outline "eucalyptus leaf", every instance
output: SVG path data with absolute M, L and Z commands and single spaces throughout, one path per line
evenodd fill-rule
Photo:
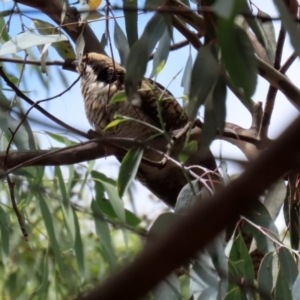
M 123 0 L 123 4 L 125 21 L 126 32 L 128 40 L 129 47 L 132 48 L 132 47 L 137 40 L 138 38 L 138 23 L 137 4 L 137 0 Z M 131 8 L 129 9 L 124 9 L 126 8 Z
M 264 294 L 265 295 L 270 297 L 271 298 L 273 287 L 273 271 L 272 273 L 273 266 L 273 262 L 274 252 L 270 252 L 266 254 L 262 260 L 259 270 L 258 275 L 258 287 Z
M 292 290 L 295 281 L 298 275 L 298 271 L 296 262 L 294 258 L 289 250 L 283 247 L 281 247 L 278 251 L 278 255 L 280 267 L 280 272 L 286 281 L 288 285 L 289 290 Z
M 69 269 L 63 261 L 60 251 L 58 242 L 55 234 L 53 220 L 52 215 L 48 206 L 43 196 L 39 193 L 38 192 L 39 203 L 42 215 L 47 232 L 50 240 L 50 244 L 55 256 L 55 259 L 58 265 L 61 275 L 65 278 L 69 278 L 68 275 Z
M 299 298 L 300 292 L 300 275 L 299 273 L 295 281 L 292 289 L 292 293 L 293 299 L 297 299 L 298 296 Z
M 243 89 L 246 97 L 250 98 L 253 94 L 256 88 L 258 67 L 253 47 L 246 32 L 241 28 L 230 21 L 222 19 L 219 19 L 218 26 L 218 39 L 222 54 L 222 58 L 224 62 L 231 79 L 236 87 Z M 251 104 L 249 100 L 248 107 Z
M 30 31 L 25 31 L 27 32 L 21 33 L 5 43 L 0 47 L 0 55 L 4 55 L 9 54 L 16 53 L 20 51 L 34 46 L 47 44 L 48 43 L 55 43 L 68 40 L 66 36 L 61 34 L 41 35 L 34 33 Z
M 16 132 L 15 131 L 19 125 L 21 121 L 16 119 L 9 114 L 11 113 L 0 110 L 0 127 L 3 132 L 7 135 L 10 140 L 13 131 L 15 133 L 13 138 L 13 142 L 19 150 L 27 150 L 30 148 L 29 143 L 29 136 L 27 131 L 23 124 L 21 125 Z
M 263 17 L 269 18 L 271 19 L 270 15 L 258 9 L 257 15 L 257 19 L 256 23 L 261 33 L 263 40 L 263 44 L 260 39 L 259 40 L 265 48 L 269 59 L 270 63 L 273 64 L 275 59 L 276 43 L 276 38 L 275 29 L 274 25 L 272 21 L 261 21 L 263 20 L 258 17 Z M 256 31 L 256 36 L 259 38 L 259 36 Z
M 274 2 L 280 14 L 282 22 L 283 25 L 289 34 L 291 43 L 295 50 L 299 57 L 300 53 L 300 33 L 298 29 L 297 24 L 294 20 L 293 16 L 291 16 L 285 3 L 281 0 L 274 0 Z
M 127 96 L 125 91 L 122 91 L 115 93 L 110 101 L 110 105 L 112 103 L 122 102 L 126 100 L 127 100 Z
M 160 39 L 166 28 L 166 22 L 164 17 L 159 14 L 155 14 L 152 18 L 147 24 L 143 33 L 141 37 L 133 46 L 128 57 L 125 80 L 125 85 L 126 91 L 129 95 L 133 93 L 138 89 L 138 84 L 143 77 L 145 73 L 149 57 L 157 43 Z
M 189 92 L 190 87 L 191 83 L 191 72 L 193 65 L 193 61 L 192 56 L 190 51 L 189 54 L 184 70 L 181 82 L 181 87 L 185 88 L 184 89 L 184 95 L 187 95 Z
M 284 180 L 282 179 L 272 185 L 268 191 L 265 197 L 264 204 L 268 210 L 271 217 L 275 222 L 279 214 L 285 198 L 287 193 L 287 188 Z
M 262 230 L 266 229 L 268 234 L 272 235 L 272 237 L 279 240 L 279 235 L 278 230 L 273 221 L 268 211 L 265 207 L 261 202 L 257 201 L 251 211 L 249 211 L 245 216 L 257 225 L 262 227 Z M 243 231 L 251 236 L 254 235 L 256 242 L 257 248 L 264 254 L 275 250 L 274 242 L 265 235 L 255 228 L 246 222 L 243 224 L 242 229 Z
M 281 270 L 280 270 L 277 278 L 276 285 L 274 289 L 274 298 L 272 299 L 279 300 L 283 299 L 286 300 L 292 300 L 291 292 L 288 285 L 287 281 Z
M 62 41 L 51 45 L 64 60 L 70 58 L 68 59 L 73 59 L 75 58 L 75 54 L 72 46 L 68 39 L 67 41 Z M 47 22 L 43 20 L 38 19 L 34 18 L 33 21 L 38 32 L 43 35 L 51 35 L 55 34 L 62 35 L 63 33 L 58 28 Z
M 218 78 L 220 69 L 217 61 L 212 52 L 212 45 L 207 45 L 200 48 L 194 64 L 191 76 L 191 83 L 189 95 L 189 101 L 187 109 L 187 113 L 190 120 L 194 120 L 197 114 L 199 107 L 204 104 L 213 89 L 216 82 Z
M 78 267 L 81 277 L 84 278 L 85 269 L 85 265 L 84 261 L 85 257 L 83 242 L 81 236 L 80 227 L 79 223 L 78 218 L 74 210 L 73 211 L 74 216 L 73 217 L 74 221 L 75 233 L 74 250 Z
M 103 255 L 106 261 L 108 262 L 111 269 L 115 269 L 116 265 L 116 259 L 112 242 L 109 228 L 107 223 L 104 219 L 102 214 L 98 207 L 96 202 L 93 200 L 91 204 L 91 207 L 94 217 L 95 224 L 97 236 L 99 237 L 101 243 L 101 247 L 103 251 Z
M 115 45 L 119 53 L 121 61 L 121 65 L 126 66 L 127 61 L 130 49 L 129 48 L 128 42 L 126 37 L 123 31 L 116 21 L 115 22 L 114 35 L 114 39 Z
M 121 199 L 126 192 L 132 182 L 135 178 L 141 161 L 143 156 L 143 149 L 138 147 L 133 147 L 127 152 L 122 161 L 121 164 L 117 183 L 118 187 L 118 192 Z
M 170 49 L 171 37 L 168 32 L 167 28 L 166 28 L 160 40 L 159 41 L 158 47 L 154 54 L 153 63 L 153 68 L 150 77 L 151 78 L 157 75 L 165 64 L 167 60 L 169 53 Z
M 102 213 L 106 215 L 111 218 L 117 218 L 117 216 L 110 202 L 100 197 L 100 199 L 97 194 L 96 199 L 96 201 L 98 206 Z M 129 210 L 125 209 L 125 213 L 126 223 L 131 226 L 138 226 L 142 221 L 142 220 Z
M 95 182 L 99 182 L 97 183 L 102 186 L 103 190 L 106 191 L 109 200 L 119 220 L 125 223 L 125 214 L 124 205 L 122 201 L 119 196 L 116 186 L 112 184 L 111 180 L 104 175 L 98 172 L 92 170 L 91 174 Z
M 155 287 L 152 291 L 155 300 L 180 300 L 182 299 L 180 291 L 180 283 L 178 277 L 174 274 L 176 273 L 173 273 L 170 275 L 162 281 L 157 285 Z
M 3 262 L 6 262 L 8 258 L 9 254 L 10 234 L 9 230 L 10 226 L 10 219 L 9 215 L 5 212 L 1 206 L 0 207 L 0 222 L 1 242 L 2 258 Z

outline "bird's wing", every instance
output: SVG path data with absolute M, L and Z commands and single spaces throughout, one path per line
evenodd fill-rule
M 164 120 L 166 130 L 170 131 L 182 128 L 187 124 L 188 120 L 186 115 L 184 111 L 173 95 L 166 89 L 158 83 L 150 79 L 144 79 L 138 92 L 141 98 L 141 106 L 142 110 L 152 118 L 158 124 L 160 124 L 158 113 L 158 104 L 161 108 L 162 119 Z

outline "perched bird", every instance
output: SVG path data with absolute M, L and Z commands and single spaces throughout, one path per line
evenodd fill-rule
M 110 58 L 104 55 L 95 53 L 90 53 L 83 58 L 82 62 L 78 67 L 78 71 L 82 73 L 81 84 L 82 93 L 84 98 L 86 114 L 91 124 L 95 126 L 96 131 L 104 135 L 110 135 L 143 139 L 157 133 L 153 128 L 134 121 L 127 121 L 120 124 L 120 125 L 104 131 L 104 129 L 114 118 L 116 114 L 129 117 L 133 119 L 147 123 L 157 127 L 162 128 L 158 118 L 157 105 L 157 100 L 161 98 L 162 115 L 167 131 L 172 131 L 184 127 L 188 121 L 187 117 L 179 104 L 171 94 L 159 84 L 149 79 L 142 80 L 139 91 L 140 101 L 134 103 L 127 101 L 112 103 L 110 101 L 114 94 L 125 89 L 124 83 L 125 69 Z
M 131 101 L 127 100 L 119 102 L 110 103 L 111 99 L 117 92 L 125 90 L 124 79 L 126 72 L 124 68 L 110 58 L 104 55 L 96 53 L 89 53 L 83 57 L 82 61 L 77 67 L 77 71 L 82 74 L 81 81 L 81 88 L 84 101 L 86 114 L 89 121 L 94 126 L 95 130 L 103 136 L 126 137 L 144 140 L 156 134 L 157 130 L 146 125 L 146 123 L 158 128 L 162 128 L 158 115 L 157 102 L 160 98 L 161 113 L 165 128 L 167 132 L 171 132 L 181 129 L 188 123 L 188 119 L 182 108 L 171 93 L 158 83 L 150 79 L 144 78 L 141 82 L 138 88 L 139 101 Z M 186 176 L 183 174 L 182 169 L 169 160 L 164 167 L 160 168 L 156 166 L 150 165 L 142 161 L 138 171 L 137 178 L 159 198 L 174 207 L 178 195 L 183 186 L 187 183 Z M 196 159 L 188 161 L 188 164 L 199 164 L 213 170 L 216 166 L 213 156 L 209 150 L 197 154 Z M 109 123 L 114 120 L 116 114 L 131 118 L 132 120 L 121 122 L 116 126 L 104 130 Z M 144 157 L 152 161 L 161 161 L 162 157 L 161 155 L 149 149 L 144 151 Z M 178 155 L 182 148 L 173 151 Z M 168 144 L 164 141 L 164 147 Z M 121 160 L 122 156 L 117 158 Z

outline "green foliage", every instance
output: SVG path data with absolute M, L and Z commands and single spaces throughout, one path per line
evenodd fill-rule
M 216 187 L 212 187 L 198 166 L 182 166 L 198 151 L 199 143 L 190 139 L 189 131 L 180 150 L 176 149 L 176 137 L 166 131 L 162 120 L 162 129 L 156 128 L 159 135 L 168 137 L 168 148 L 166 156 L 159 155 L 159 162 L 143 159 L 143 153 L 150 148 L 132 147 L 122 159 L 117 179 L 109 178 L 94 161 L 66 166 L 57 164 L 53 167 L 35 166 L 20 168 L 9 174 L 13 186 L 9 186 L 5 176 L 0 183 L 0 294 L 2 299 L 71 299 L 93 287 L 134 259 L 137 253 L 176 226 L 177 221 L 200 203 L 207 204 Z M 252 96 L 256 90 L 258 70 L 257 56 L 248 33 L 253 35 L 267 54 L 269 64 L 275 61 L 276 42 L 273 23 L 262 19 L 270 16 L 259 9 L 253 19 L 246 16 L 252 13 L 245 0 L 207 1 L 208 9 L 201 14 L 189 9 L 191 2 L 184 0 L 185 11 L 175 14 L 180 2 L 176 2 L 171 13 L 155 12 L 143 28 L 138 21 L 138 1 L 123 0 L 125 29 L 114 19 L 113 37 L 108 26 L 103 34 L 95 31 L 103 48 L 113 43 L 119 54 L 121 64 L 126 67 L 125 90 L 114 94 L 110 104 L 120 105 L 138 90 L 147 69 L 150 55 L 153 54 L 151 78 L 163 71 L 173 50 L 180 49 L 175 40 L 179 32 L 188 40 L 189 52 L 182 60 L 183 74 L 181 82 L 188 116 L 191 122 L 200 114 L 203 120 L 201 145 L 207 148 L 218 134 L 225 133 L 227 90 L 232 89 L 238 96 L 238 100 L 252 110 Z M 233 231 L 230 225 L 222 232 L 192 258 L 152 289 L 149 299 L 227 299 L 297 299 L 300 292 L 299 255 L 300 227 L 300 195 L 298 173 L 288 174 L 288 186 L 284 179 L 273 184 L 260 199 L 252 199 L 256 204 L 253 209 L 243 216 Z M 12 10 L 2 10 L 0 14 L 0 55 L 10 55 L 11 59 L 20 60 L 16 54 L 22 50 L 33 60 L 39 60 L 41 65 L 23 68 L 15 64 L 3 62 L 2 69 L 12 83 L 18 85 L 21 91 L 33 97 L 30 91 L 41 89 L 52 92 L 54 76 L 58 78 L 65 89 L 70 85 L 68 77 L 62 69 L 44 74 L 48 48 L 49 57 L 75 58 L 73 43 L 64 35 L 64 28 L 38 18 L 32 19 L 37 31 L 30 29 L 31 24 L 19 24 L 21 29 L 17 35 L 9 26 Z M 145 216 L 135 212 L 135 203 L 144 197 L 132 191 L 140 163 L 163 170 L 162 159 L 178 165 L 188 182 L 179 193 L 174 211 L 163 212 L 153 221 L 153 215 Z M 29 118 L 24 118 L 25 107 L 21 99 L 0 81 L 0 146 L 3 156 L 12 150 L 21 151 L 44 148 Z M 300 54 L 299 31 L 283 1 L 274 0 L 295 51 Z M 67 147 L 77 145 L 77 138 L 63 134 L 50 127 L 42 133 L 50 140 L 50 144 Z M 77 50 L 83 54 L 85 47 L 89 47 L 84 38 L 86 20 L 97 20 L 104 16 L 95 10 L 81 13 L 80 36 L 77 40 Z M 284 203 L 284 215 L 287 227 L 283 237 L 274 223 Z M 226 185 L 230 183 L 225 161 L 220 163 L 220 180 Z M 11 200 L 15 201 L 28 236 L 28 243 L 22 235 L 16 211 Z M 119 115 L 105 127 L 113 129 L 131 118 Z M 145 9 L 161 7 L 166 2 L 159 0 L 146 0 Z M 263 256 L 258 263 L 259 270 L 253 260 L 253 254 L 257 249 Z M 42 59 L 35 46 L 44 46 Z M 237 18 L 243 14 L 243 26 L 237 25 Z M 36 79 L 37 87 L 31 85 L 31 74 Z M 245 234 L 252 238 L 249 246 L 244 238 Z M 3 163 L 1 173 L 10 169 Z M 144 120 L 136 120 L 136 125 L 145 124 Z M 64 0 L 64 7 L 74 4 Z M 209 29 L 209 34 L 202 27 L 204 23 Z M 172 172 L 166 180 L 173 181 Z M 66 16 L 63 12 L 60 17 L 63 21 Z M 162 99 L 153 99 L 162 105 Z M 197 36 L 190 28 L 197 30 Z M 132 208 L 127 204 L 131 199 Z M 157 115 L 162 116 L 158 108 Z

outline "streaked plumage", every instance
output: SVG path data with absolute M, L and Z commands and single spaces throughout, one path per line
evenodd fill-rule
M 133 104 L 129 101 L 125 101 L 116 103 L 109 103 L 114 94 L 125 89 L 124 85 L 125 69 L 108 57 L 101 54 L 91 53 L 83 58 L 81 65 L 78 67 L 78 71 L 82 72 L 81 87 L 85 102 L 85 108 L 87 116 L 91 124 L 95 127 L 96 131 L 101 132 L 102 134 L 143 139 L 155 134 L 156 132 L 143 124 L 132 121 L 123 122 L 115 127 L 103 132 L 104 128 L 114 119 L 115 114 L 126 116 L 162 128 L 158 118 L 157 105 L 157 100 L 161 98 L 162 117 L 165 123 L 166 130 L 170 131 L 182 128 L 187 123 L 188 119 L 181 107 L 172 94 L 159 84 L 149 79 L 142 80 L 138 93 L 141 101 Z
M 83 58 L 82 62 L 77 68 L 78 72 L 82 74 L 81 81 L 81 87 L 85 105 L 86 114 L 90 122 L 98 133 L 108 136 L 125 137 L 135 138 L 141 140 L 146 139 L 158 133 L 154 129 L 135 121 L 127 121 L 119 123 L 117 126 L 104 130 L 105 127 L 113 120 L 116 114 L 126 116 L 152 125 L 156 127 L 161 128 L 158 116 L 157 105 L 157 100 L 162 98 L 161 105 L 162 117 L 165 127 L 168 132 L 182 128 L 186 125 L 188 121 L 187 117 L 182 108 L 171 93 L 159 84 L 149 79 L 143 79 L 138 89 L 139 101 L 131 101 L 127 100 L 122 102 L 109 103 L 114 94 L 125 89 L 124 83 L 125 73 L 125 69 L 108 57 L 101 54 L 94 53 L 90 53 Z M 139 168 L 137 175 L 138 180 L 146 186 L 154 194 L 169 205 L 174 206 L 178 195 L 183 186 L 187 183 L 187 179 L 181 168 L 173 162 L 169 160 L 162 168 L 150 165 L 142 161 Z M 209 150 L 200 150 L 186 163 L 204 166 L 211 169 L 215 169 L 216 165 L 213 157 Z M 163 156 L 155 151 L 147 148 L 144 152 L 144 157 L 149 160 L 158 162 L 162 160 Z M 163 136 L 159 139 L 155 139 L 155 147 L 157 147 L 162 151 L 166 151 L 166 141 Z M 184 137 L 174 148 L 172 154 L 176 159 L 184 144 Z M 117 158 L 121 160 L 122 156 Z

